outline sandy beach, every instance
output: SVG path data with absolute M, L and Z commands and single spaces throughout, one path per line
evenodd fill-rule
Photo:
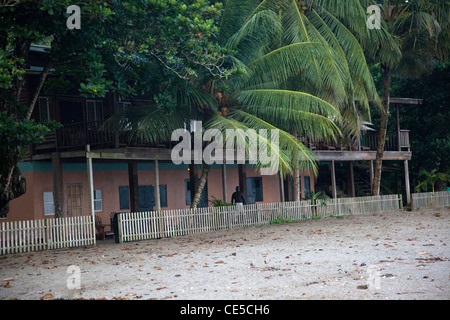
M 450 296 L 450 208 L 352 216 L 341 218 L 331 218 L 206 233 L 173 238 L 132 242 L 117 244 L 113 239 L 97 240 L 96 246 L 6 255 L 0 256 L 0 299 L 38 300 L 57 299 L 127 299 L 131 300 L 172 299 L 204 300 L 217 299 L 286 299 L 374 299 L 378 300 L 417 299 L 449 300 Z

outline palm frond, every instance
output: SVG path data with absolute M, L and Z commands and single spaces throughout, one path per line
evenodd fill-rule
M 291 77 L 300 73 L 318 88 L 323 87 L 327 88 L 335 94 L 345 100 L 346 96 L 345 85 L 343 80 L 338 70 L 342 70 L 344 67 L 337 65 L 339 61 L 333 59 L 328 49 L 323 43 L 315 42 L 304 42 L 287 45 L 274 50 L 267 54 L 251 62 L 248 66 L 253 69 L 253 73 L 248 81 L 248 85 L 251 85 L 268 82 L 282 83 L 286 81 Z
M 241 91 L 235 96 L 242 110 L 253 114 L 274 124 L 285 130 L 296 130 L 298 134 L 311 137 L 323 138 L 327 140 L 333 140 L 340 132 L 334 121 L 340 121 L 340 113 L 336 108 L 327 102 L 319 98 L 307 93 L 287 90 L 267 89 L 258 89 L 254 90 L 247 90 Z

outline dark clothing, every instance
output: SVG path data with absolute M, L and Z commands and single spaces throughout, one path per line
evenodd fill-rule
M 232 201 L 231 199 L 232 204 L 239 203 L 247 204 L 246 203 L 245 198 L 243 193 L 239 191 L 237 191 L 232 194 Z

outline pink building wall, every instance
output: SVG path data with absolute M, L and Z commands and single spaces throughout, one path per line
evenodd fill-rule
M 44 206 L 43 193 L 53 191 L 53 173 L 48 169 L 43 172 L 28 172 L 22 173 L 27 181 L 27 192 L 22 196 L 10 202 L 10 211 L 6 219 L 0 219 L 0 221 L 10 221 L 50 218 L 54 215 L 44 215 Z M 102 189 L 102 211 L 96 212 L 104 221 L 109 221 L 111 212 L 125 211 L 129 210 L 120 210 L 119 191 L 119 186 L 128 186 L 128 170 L 100 170 L 93 171 L 94 189 Z M 180 209 L 189 207 L 186 203 L 185 179 L 189 179 L 189 171 L 185 169 L 160 169 L 159 185 L 167 185 L 167 206 L 161 209 Z M 255 168 L 246 168 L 246 177 L 262 177 L 263 202 L 280 202 L 280 182 L 279 175 L 261 176 Z M 82 187 L 83 215 L 87 215 L 89 211 L 88 179 L 86 171 L 68 170 L 63 170 L 64 198 L 66 200 L 66 184 L 80 183 Z M 213 196 L 219 199 L 223 199 L 222 180 L 222 168 L 210 168 L 207 183 L 208 193 L 208 201 Z M 231 196 L 238 184 L 238 169 L 229 166 L 226 170 L 227 178 L 227 202 L 231 202 Z M 155 171 L 150 169 L 138 170 L 138 185 L 155 185 Z M 314 178 L 311 174 L 311 187 L 314 188 Z

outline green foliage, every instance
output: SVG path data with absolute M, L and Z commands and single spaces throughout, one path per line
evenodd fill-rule
M 302 220 L 298 219 L 292 219 L 281 217 L 279 217 L 275 219 L 270 221 L 270 225 L 274 225 L 288 223 L 300 222 Z
M 228 202 L 224 201 L 213 196 L 211 196 L 212 198 L 213 199 L 208 201 L 215 207 L 230 206 L 232 206 L 232 204 Z
M 431 186 L 431 192 L 433 192 L 434 194 L 435 188 L 435 184 L 439 181 L 446 182 L 450 181 L 450 174 L 447 174 L 433 170 L 430 172 L 427 171 L 422 169 L 420 172 L 418 177 L 422 180 L 416 187 L 415 189 L 418 193 L 419 192 L 421 191 L 419 190 L 428 191 L 428 186 Z
M 17 120 L 9 116 L 6 111 L 0 111 L 0 144 L 3 146 L 2 149 L 7 146 L 11 149 L 20 148 L 25 148 L 33 144 L 38 144 L 44 142 L 44 135 L 49 132 L 60 126 L 57 122 L 48 122 L 44 124 L 37 123 L 33 120 Z
M 329 199 L 330 201 L 330 197 L 324 194 L 321 193 L 323 192 L 319 192 L 315 193 L 311 193 L 309 199 L 302 199 L 305 200 L 310 200 L 312 206 L 316 206 L 319 205 L 324 206 Z

